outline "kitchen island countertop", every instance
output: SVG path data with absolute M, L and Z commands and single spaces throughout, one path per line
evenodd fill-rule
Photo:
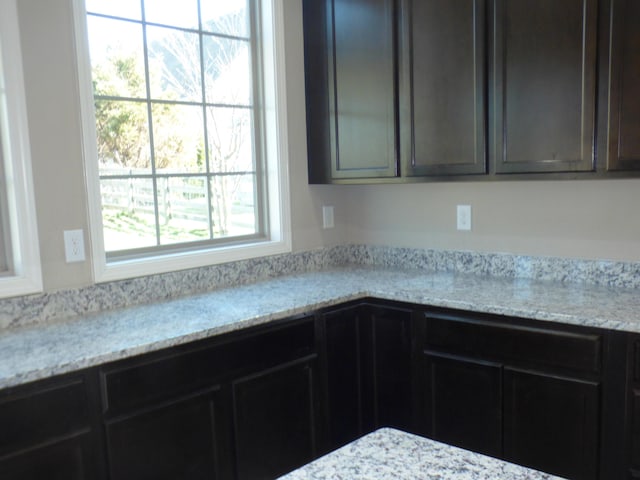
M 281 480 L 334 480 L 338 479 L 361 480 L 529 480 L 563 480 L 558 477 L 431 440 L 390 428 L 381 428 L 282 477 Z

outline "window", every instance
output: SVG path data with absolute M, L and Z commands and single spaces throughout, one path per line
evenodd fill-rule
M 14 0 L 0 0 L 0 298 L 42 291 L 42 288 L 35 209 L 31 176 L 30 155 L 27 130 L 26 109 L 16 5 Z
M 278 68 L 280 51 L 276 47 L 280 28 L 277 10 L 283 0 L 139 0 L 87 0 L 78 8 L 84 21 L 77 25 L 87 41 L 80 63 L 86 62 L 84 85 L 91 85 L 84 111 L 88 179 L 93 203 L 100 206 L 92 208 L 92 237 L 96 280 L 106 280 L 286 251 L 289 247 L 285 196 L 286 178 L 286 151 L 283 139 L 284 90 Z

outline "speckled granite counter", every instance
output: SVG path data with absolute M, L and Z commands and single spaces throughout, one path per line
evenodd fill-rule
M 231 331 L 351 300 L 370 297 L 551 321 L 629 331 L 640 332 L 640 291 L 632 289 L 449 273 L 430 273 L 426 271 L 357 266 L 280 277 L 253 284 L 221 289 L 211 292 L 148 305 L 136 306 L 81 316 L 44 325 L 35 325 L 0 331 L 0 388 L 7 387 Z
M 363 437 L 303 467 L 280 478 L 284 480 L 333 480 L 338 479 L 361 480 L 516 480 L 561 480 L 560 478 L 479 454 L 392 429 L 384 428 Z

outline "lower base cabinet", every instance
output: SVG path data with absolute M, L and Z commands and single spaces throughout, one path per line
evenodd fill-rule
M 308 358 L 251 375 L 234 381 L 232 385 L 237 474 L 239 480 L 266 480 L 278 477 L 313 460 L 317 455 L 315 432 L 318 428 L 318 400 L 316 384 L 317 371 L 315 354 Z
M 566 478 L 592 480 L 598 478 L 599 457 L 598 452 L 599 431 L 600 393 L 599 383 L 559 377 L 548 374 L 504 369 L 505 393 L 504 458 L 509 461 L 553 473 Z
M 606 340 L 603 332 L 587 329 L 538 324 L 522 320 L 441 310 L 426 311 L 418 326 L 423 373 L 418 377 L 423 390 L 421 411 L 418 417 L 422 433 L 439 440 L 574 480 L 594 480 L 599 478 L 600 459 L 601 413 L 604 355 Z
M 396 427 L 574 480 L 619 480 L 640 478 L 640 336 L 602 330 L 373 300 L 353 303 L 101 366 L 79 373 L 0 391 L 0 479 L 5 480 L 177 480 L 265 480 L 274 478 L 379 427 Z
M 325 362 L 324 376 L 328 438 L 324 451 L 332 450 L 380 427 L 392 427 L 404 430 L 411 430 L 413 426 L 412 403 L 412 364 L 411 341 L 412 310 L 396 306 L 381 306 L 366 303 L 341 308 L 323 313 L 320 318 L 324 334 L 323 355 Z
M 499 458 L 502 453 L 502 365 L 461 357 L 425 352 L 422 359 L 424 363 L 424 374 L 421 382 L 426 388 L 422 408 L 421 432 L 439 441 Z
M 213 479 L 222 478 L 222 467 L 219 460 L 229 453 L 224 444 L 224 433 L 219 425 L 223 417 L 221 409 L 221 395 L 219 387 L 189 397 L 176 399 L 106 423 L 105 432 L 109 464 L 110 480 L 170 480 L 182 478 L 199 479 Z

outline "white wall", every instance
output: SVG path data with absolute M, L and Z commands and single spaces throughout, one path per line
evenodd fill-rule
M 640 260 L 640 180 L 558 182 L 507 182 L 350 186 L 311 186 L 307 185 L 301 0 L 285 0 L 291 197 L 294 252 L 344 243 L 356 243 L 519 253 L 525 254 L 632 260 Z M 19 8 L 38 220 L 45 287 L 49 291 L 92 283 L 90 263 L 65 264 L 62 230 L 81 228 L 88 232 L 87 211 L 83 167 L 71 4 L 71 0 L 19 0 Z M 469 233 L 455 232 L 455 204 L 471 204 L 473 208 L 473 231 Z M 336 207 L 336 229 L 321 229 L 321 207 L 325 203 Z
M 33 166 L 44 283 L 46 291 L 92 284 L 90 261 L 78 264 L 66 264 L 64 259 L 63 230 L 81 228 L 88 233 L 87 204 L 83 167 L 78 89 L 77 85 L 71 0 L 18 0 Z M 326 204 L 339 205 L 347 192 L 337 187 L 311 187 L 307 185 L 302 28 L 300 0 L 286 0 L 285 8 L 289 133 L 292 220 L 293 220 L 293 247 L 296 252 L 345 242 L 344 215 L 336 214 L 337 228 L 324 231 L 321 226 L 321 205 Z
M 595 259 L 610 259 L 632 261 L 640 261 L 640 180 L 535 181 L 432 183 L 427 184 L 350 186 L 347 201 L 347 242 L 443 249 L 453 249 Z M 472 232 L 460 232 L 456 230 L 456 204 L 468 204 L 472 206 Z

